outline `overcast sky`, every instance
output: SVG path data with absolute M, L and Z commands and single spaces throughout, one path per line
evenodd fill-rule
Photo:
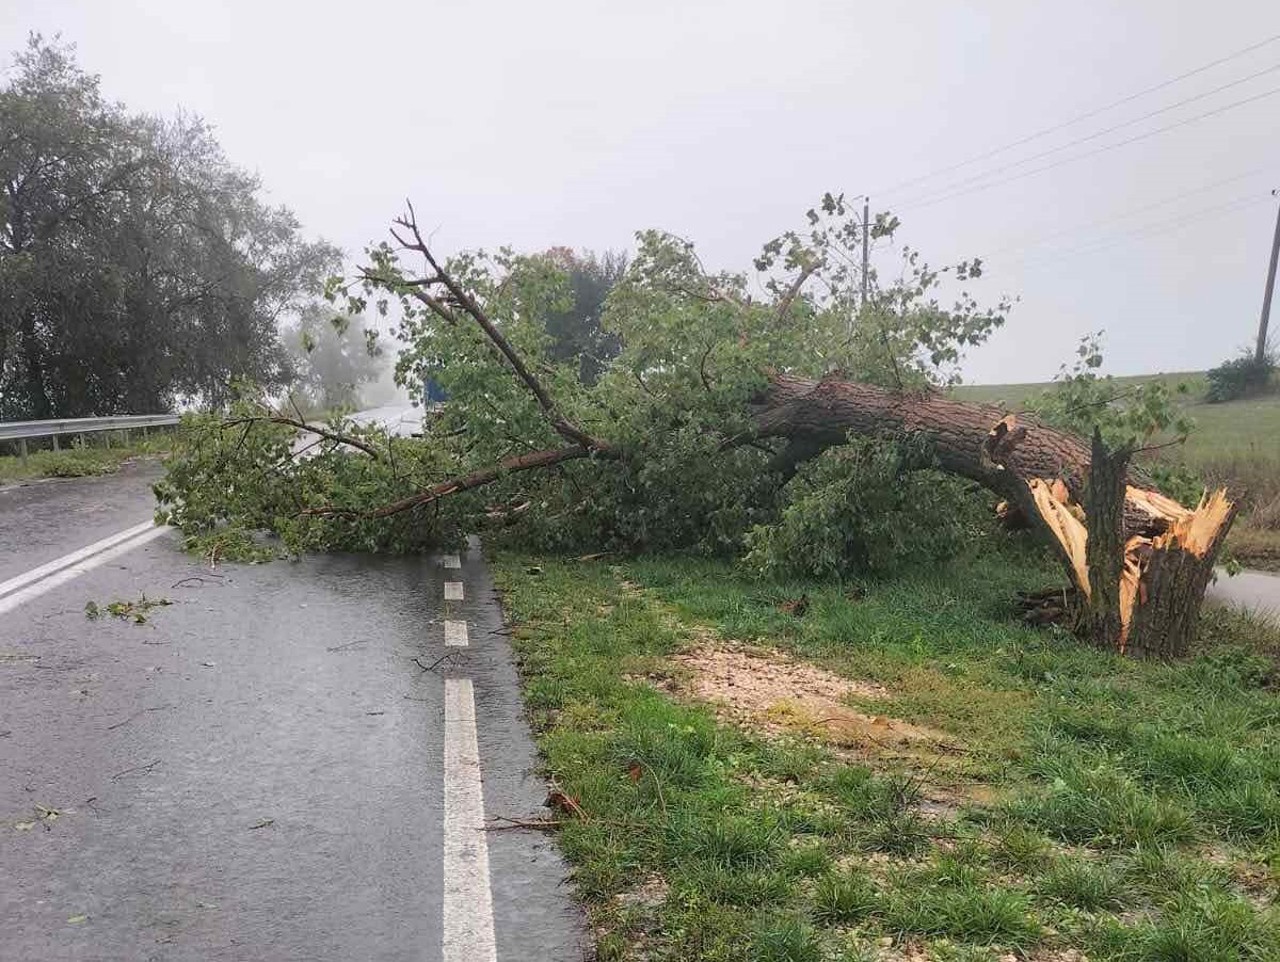
M 274 2 L 267 0 L 0 0 L 0 47 L 15 52 L 32 29 L 76 43 L 83 67 L 101 75 L 106 93 L 140 111 L 171 113 L 181 106 L 211 121 L 231 159 L 260 173 L 272 200 L 293 207 L 308 228 L 355 253 L 383 232 L 408 195 L 444 250 L 475 246 L 624 248 L 638 228 L 659 227 L 692 238 L 710 266 L 744 268 L 763 241 L 794 225 L 825 190 L 872 194 L 873 207 L 901 213 L 902 239 L 938 263 L 966 255 L 989 255 L 981 294 L 1021 297 L 1006 327 L 964 365 L 968 381 L 1031 381 L 1053 376 L 1083 332 L 1105 328 L 1108 368 L 1115 373 L 1203 369 L 1250 342 L 1256 330 L 1280 180 L 1280 39 L 1229 57 L 1280 34 L 1280 3 L 1173 0 L 918 2 L 581 2 Z M 966 167 L 948 168 L 1227 56 L 1231 59 L 1127 103 Z M 1166 132 L 1146 134 L 1212 112 Z

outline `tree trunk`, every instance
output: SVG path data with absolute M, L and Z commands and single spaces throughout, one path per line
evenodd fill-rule
M 1142 473 L 1129 466 L 1130 451 L 1108 452 L 1098 436 L 1090 444 L 1074 434 L 1049 427 L 1030 415 L 1011 415 L 994 406 L 956 401 L 936 394 L 895 392 L 830 376 L 817 381 L 776 374 L 753 402 L 752 411 L 760 436 L 786 438 L 788 458 L 843 443 L 850 434 L 888 439 L 920 434 L 930 440 L 940 469 L 972 479 L 1012 502 L 1048 539 L 1063 563 L 1074 589 L 1067 597 L 1078 632 L 1097 645 L 1138 655 L 1179 656 L 1187 651 L 1215 560 L 1237 511 L 1223 490 L 1207 495 L 1191 510 L 1156 491 Z

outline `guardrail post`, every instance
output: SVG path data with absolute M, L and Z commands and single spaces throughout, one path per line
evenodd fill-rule
M 56 452 L 60 451 L 59 439 L 57 434 L 53 434 L 52 437 L 53 450 Z
M 27 442 L 25 438 L 20 438 L 19 443 L 20 461 L 24 468 L 27 466 L 28 452 Z

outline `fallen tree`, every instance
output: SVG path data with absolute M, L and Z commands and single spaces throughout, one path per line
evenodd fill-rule
M 1063 562 L 1073 587 L 1067 607 L 1078 631 L 1098 644 L 1140 654 L 1177 655 L 1186 651 L 1217 556 L 1237 510 L 1223 490 L 1206 496 L 1191 510 L 1155 490 L 1138 471 L 1130 478 L 1131 449 L 1108 451 L 1097 433 L 1090 444 L 1074 434 L 1047 426 L 1033 417 L 1006 415 L 1001 409 L 927 394 L 910 395 L 835 378 L 812 380 L 776 375 L 756 399 L 754 416 L 760 437 L 784 437 L 810 451 L 841 442 L 846 435 L 927 436 L 941 468 L 971 479 L 1015 503 L 1025 517 L 1034 519 Z
M 863 241 L 891 237 L 898 223 L 885 214 L 864 225 L 828 195 L 803 234 L 791 232 L 768 244 L 756 264 L 766 296 L 753 295 L 743 275 L 707 272 L 688 243 L 664 234 L 641 234 L 638 255 L 609 301 L 605 321 L 624 347 L 590 386 L 578 380 L 576 358 L 558 364 L 549 357 L 541 318 L 563 306 L 563 276 L 550 258 L 468 255 L 444 262 L 423 237 L 411 207 L 354 280 L 333 280 L 328 294 L 356 313 L 397 298 L 402 313 L 400 375 L 406 384 L 437 376 L 451 398 L 412 460 L 399 441 L 333 424 L 321 436 L 354 452 L 316 481 L 288 488 L 295 505 L 287 522 L 283 495 L 266 507 L 186 511 L 182 505 L 197 483 L 215 487 L 247 439 L 212 468 L 186 471 L 162 495 L 186 529 L 210 528 L 242 511 L 259 526 L 315 533 L 315 525 L 347 525 L 355 546 L 377 546 L 376 525 L 424 526 L 445 537 L 449 506 L 461 503 L 452 531 L 484 519 L 607 530 L 614 542 L 633 547 L 691 544 L 731 545 L 776 507 L 777 489 L 803 465 L 855 437 L 925 442 L 931 468 L 975 482 L 1005 500 L 1033 524 L 1060 559 L 1070 583 L 1060 607 L 1079 635 L 1098 645 L 1134 654 L 1172 656 L 1187 650 L 1213 564 L 1236 510 L 1222 491 L 1190 509 L 1163 495 L 1130 463 L 1137 443 L 1106 444 L 997 407 L 959 402 L 936 390 L 965 347 L 982 342 L 1002 321 L 1006 303 L 984 311 L 964 292 L 945 310 L 935 296 L 944 279 L 965 282 L 981 275 L 978 261 L 933 271 L 908 249 L 902 279 L 883 289 L 861 274 L 849 252 Z M 374 464 L 381 480 L 344 489 L 337 479 L 352 475 L 351 457 Z M 287 424 L 291 419 L 264 411 L 217 424 Z M 278 476 L 297 463 L 279 439 L 270 450 Z M 405 269 L 404 257 L 421 258 L 421 268 Z

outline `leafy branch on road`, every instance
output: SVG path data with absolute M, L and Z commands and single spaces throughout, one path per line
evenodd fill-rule
M 124 620 L 130 620 L 139 625 L 148 623 L 151 611 L 156 608 L 169 606 L 175 603 L 167 598 L 149 599 L 143 594 L 135 601 L 122 600 L 118 599 L 103 606 L 92 600 L 86 603 L 84 611 L 87 619 L 96 621 L 106 615 Z

